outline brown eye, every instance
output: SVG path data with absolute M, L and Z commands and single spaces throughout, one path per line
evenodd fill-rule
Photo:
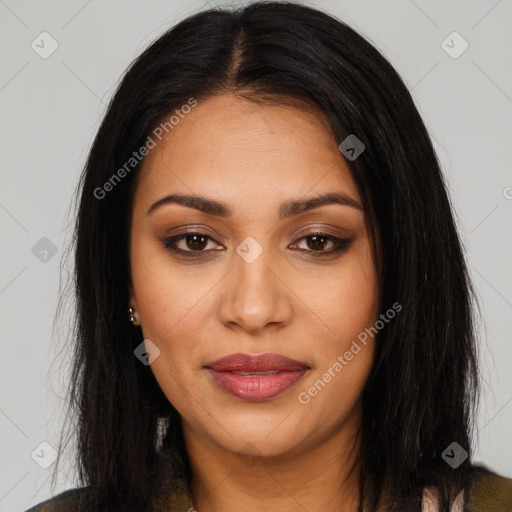
M 167 239 L 163 241 L 164 247 L 172 252 L 192 257 L 201 256 L 201 253 L 210 252 L 204 250 L 208 245 L 209 241 L 214 241 L 210 236 L 200 232 L 192 232 L 188 233 L 184 233 Z M 183 244 L 179 247 L 179 243 Z
M 319 250 L 323 250 L 330 240 L 323 236 L 315 235 L 311 236 L 306 237 L 307 241 L 308 240 L 307 244 L 309 248 L 315 251 Z
M 352 239 L 343 239 L 323 233 L 310 233 L 310 234 L 303 236 L 298 243 L 293 244 L 294 246 L 299 246 L 301 240 L 306 240 L 305 243 L 308 249 L 303 249 L 299 247 L 299 250 L 309 253 L 314 257 L 318 257 L 327 256 L 336 253 L 341 253 L 347 250 L 353 241 Z M 326 246 L 330 243 L 331 245 L 331 249 L 325 250 Z
M 209 238 L 200 234 L 193 234 L 191 235 L 187 235 L 185 239 L 186 246 L 192 250 L 198 250 L 200 251 L 206 247 Z

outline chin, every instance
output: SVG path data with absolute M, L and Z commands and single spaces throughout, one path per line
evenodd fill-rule
M 226 429 L 230 434 L 226 433 L 221 427 L 221 432 L 210 432 L 210 436 L 221 446 L 225 449 L 242 456 L 247 456 L 256 457 L 263 456 L 267 457 L 280 456 L 292 451 L 302 444 L 302 439 L 296 439 L 297 428 L 295 424 L 288 424 L 286 427 L 282 424 L 278 426 L 283 417 L 279 417 L 279 421 L 274 422 L 272 427 L 262 429 L 260 425 L 256 430 L 254 424 L 248 424 L 244 421 L 239 422 L 230 420 L 229 425 Z

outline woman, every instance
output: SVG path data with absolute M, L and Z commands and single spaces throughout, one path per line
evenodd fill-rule
M 426 129 L 404 83 L 382 55 L 350 27 L 323 12 L 293 3 L 254 3 L 235 11 L 209 10 L 187 18 L 158 39 L 132 64 L 115 94 L 92 147 L 82 178 L 76 235 L 77 340 L 69 405 L 78 415 L 78 474 L 83 485 L 30 509 L 41 510 L 319 511 L 511 510 L 512 481 L 471 463 L 471 436 L 477 403 L 478 373 L 471 286 L 439 164 Z

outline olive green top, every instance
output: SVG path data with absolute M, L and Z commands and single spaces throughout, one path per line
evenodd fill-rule
M 512 512 L 512 479 L 504 477 L 493 472 L 484 466 L 474 465 L 472 483 L 464 490 L 463 499 L 464 507 L 460 508 L 455 505 L 451 510 L 458 512 Z M 152 504 L 154 512 L 194 512 L 193 504 L 183 483 L 182 490 L 176 493 L 175 488 L 175 480 L 167 477 L 165 471 L 162 471 L 160 480 L 156 482 Z M 84 495 L 87 488 L 78 488 L 65 491 L 50 499 L 40 503 L 25 512 L 81 512 L 80 497 Z M 417 512 L 434 512 L 438 509 L 432 502 L 428 506 L 425 492 L 423 505 L 417 504 Z M 381 505 L 376 512 L 392 512 L 390 507 Z M 160 463 L 162 468 L 165 469 L 165 464 Z

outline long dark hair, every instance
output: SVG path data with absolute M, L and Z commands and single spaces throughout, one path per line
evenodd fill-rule
M 382 313 L 398 301 L 403 310 L 378 333 L 374 365 L 363 395 L 362 447 L 358 465 L 362 494 L 370 510 L 375 510 L 384 488 L 397 512 L 420 499 L 424 486 L 434 486 L 441 498 L 441 510 L 445 511 L 456 493 L 467 483 L 472 453 L 471 438 L 479 388 L 474 323 L 474 296 L 442 173 L 430 138 L 407 87 L 392 66 L 370 42 L 337 18 L 302 4 L 283 2 L 256 2 L 239 9 L 212 9 L 189 16 L 156 40 L 131 64 L 111 100 L 93 144 L 78 186 L 81 191 L 73 242 L 75 251 L 76 321 L 73 333 L 74 351 L 68 413 L 76 418 L 77 468 L 80 482 L 91 489 L 98 505 L 120 510 L 149 510 L 159 443 L 165 443 L 190 484 L 190 471 L 183 443 L 180 416 L 161 391 L 149 367 L 141 364 L 132 352 L 143 341 L 141 330 L 130 325 L 127 312 L 130 277 L 129 242 L 131 210 L 139 162 L 126 165 L 160 123 L 182 105 L 230 91 L 250 101 L 295 104 L 322 111 L 339 143 L 352 133 L 366 145 L 358 159 L 346 159 L 363 201 L 377 262 Z M 470 456 L 455 469 L 442 458 L 443 451 L 456 441 Z

